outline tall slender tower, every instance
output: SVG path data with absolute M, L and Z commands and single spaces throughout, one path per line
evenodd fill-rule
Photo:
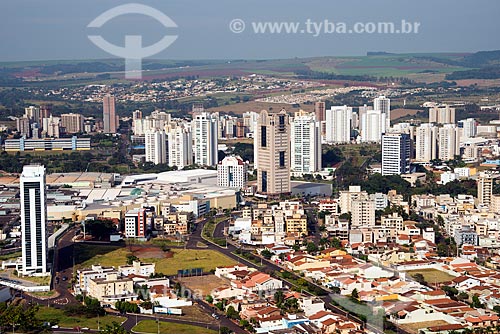
M 262 194 L 273 196 L 283 194 L 287 194 L 291 192 L 290 174 L 290 131 L 289 116 L 283 108 L 279 113 L 270 114 L 264 109 L 260 114 L 257 124 L 256 137 L 256 147 L 253 149 L 257 151 L 258 158 L 257 179 L 258 177 L 257 191 Z
M 382 114 L 385 114 L 385 119 L 386 125 L 385 123 L 385 128 L 388 129 L 390 128 L 390 99 L 382 95 L 377 98 L 374 99 L 374 110 L 380 110 Z
M 117 117 L 115 111 L 115 97 L 108 95 L 103 98 L 103 117 L 104 133 L 117 133 L 118 123 Z
M 166 134 L 164 130 L 155 130 L 153 131 L 147 131 L 145 134 L 145 161 L 152 162 L 156 165 L 157 164 L 164 164 L 168 162 L 167 159 L 168 158 L 167 151 L 167 139 Z
M 193 114 L 192 126 L 194 145 L 194 161 L 196 164 L 208 166 L 216 166 L 218 162 L 218 114 L 216 113 L 211 114 L 207 112 L 202 112 Z
M 47 274 L 47 246 L 46 223 L 45 168 L 42 166 L 31 166 L 24 166 L 20 181 L 21 222 L 22 234 L 22 260 L 23 264 L 22 275 L 43 274 Z
M 321 145 L 320 122 L 317 122 L 314 112 L 310 114 L 301 110 L 296 112 L 290 127 L 291 135 L 291 144 L 293 148 L 291 151 L 291 173 L 295 176 L 301 176 L 304 174 L 308 174 L 317 172 L 321 170 Z

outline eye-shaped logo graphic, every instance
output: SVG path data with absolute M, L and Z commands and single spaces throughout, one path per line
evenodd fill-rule
M 142 47 L 142 35 L 125 35 L 125 43 L 123 47 L 112 44 L 99 35 L 88 35 L 88 38 L 97 46 L 103 50 L 115 56 L 120 57 L 125 59 L 125 78 L 130 79 L 140 79 L 142 76 L 142 59 L 159 53 L 167 48 L 177 39 L 178 35 L 166 35 L 159 41 L 149 46 Z M 162 12 L 149 6 L 133 3 L 121 5 L 108 10 L 104 12 L 87 25 L 90 28 L 99 28 L 112 19 L 119 16 L 129 14 L 142 14 L 154 18 L 167 28 L 176 28 L 177 26 L 175 22 Z

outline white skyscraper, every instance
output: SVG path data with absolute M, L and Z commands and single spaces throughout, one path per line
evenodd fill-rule
M 389 133 L 382 136 L 382 175 L 395 175 L 406 174 L 410 172 L 410 161 L 411 147 L 410 136 L 407 134 Z
M 45 168 L 42 166 L 30 166 L 24 166 L 20 181 L 21 224 L 22 232 L 22 258 L 23 266 L 22 275 L 41 274 L 43 275 L 48 274 L 47 267 L 47 246 L 46 223 L 46 200 L 45 189 L 46 185 L 45 176 Z
M 217 166 L 217 182 L 219 187 L 225 187 L 241 189 L 246 186 L 247 178 L 247 164 L 238 156 L 226 156 Z
M 389 129 L 390 125 L 390 99 L 382 95 L 377 98 L 374 99 L 374 110 L 380 110 L 384 115 L 385 113 L 385 121 L 386 119 L 385 128 Z
M 429 123 L 425 123 L 416 128 L 415 156 L 416 162 L 429 162 L 437 158 L 437 129 L 434 125 Z
M 455 155 L 460 155 L 460 141 L 459 128 L 454 124 L 444 124 L 442 128 L 441 126 L 438 131 L 438 158 L 443 161 L 447 161 L 455 159 Z
M 475 137 L 477 133 L 477 126 L 476 122 L 474 118 L 467 118 L 469 119 L 465 119 L 458 122 L 459 126 L 463 129 L 463 134 L 462 139 L 467 139 Z
M 348 107 L 344 105 L 345 106 L 332 106 L 330 109 L 326 110 L 326 136 L 325 141 L 328 143 L 346 143 L 350 142 L 350 138 L 352 125 L 352 108 Z
M 361 125 L 360 123 L 361 138 L 363 142 L 375 142 L 379 143 L 381 140 L 382 134 L 386 132 L 386 114 L 381 112 L 380 110 L 367 110 L 361 114 Z
M 161 130 L 156 131 L 149 131 L 145 133 L 145 161 L 149 162 L 153 162 L 155 164 L 163 164 L 167 163 L 167 144 L 165 131 Z
M 321 170 L 321 131 L 320 122 L 317 122 L 314 113 L 309 114 L 303 111 L 296 112 L 291 125 L 291 173 L 295 176 L 299 176 L 316 172 Z
M 194 162 L 199 165 L 212 166 L 216 166 L 218 162 L 218 113 L 199 112 L 194 114 L 191 128 L 192 126 L 194 145 Z
M 181 169 L 185 167 L 193 164 L 193 157 L 192 136 L 191 129 L 189 125 L 184 123 L 180 123 L 169 129 L 167 133 L 168 149 L 168 162 L 169 166 L 177 166 L 178 169 Z

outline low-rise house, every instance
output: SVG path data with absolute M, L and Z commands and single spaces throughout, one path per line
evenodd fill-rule
M 108 274 L 106 278 L 100 278 L 90 279 L 89 282 L 88 295 L 102 302 L 107 302 L 113 304 L 117 301 L 131 301 L 137 299 L 137 295 L 134 291 L 134 285 L 132 279 L 128 278 L 119 278 L 117 274 Z

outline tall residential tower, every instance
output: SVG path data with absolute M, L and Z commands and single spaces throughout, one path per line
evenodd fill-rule
M 47 247 L 46 214 L 46 192 L 45 169 L 43 166 L 36 166 L 30 165 L 24 166 L 20 181 L 21 226 L 22 232 L 22 261 L 23 265 L 22 272 L 23 275 L 34 275 L 32 274 L 44 275 L 48 274 L 47 265 Z

